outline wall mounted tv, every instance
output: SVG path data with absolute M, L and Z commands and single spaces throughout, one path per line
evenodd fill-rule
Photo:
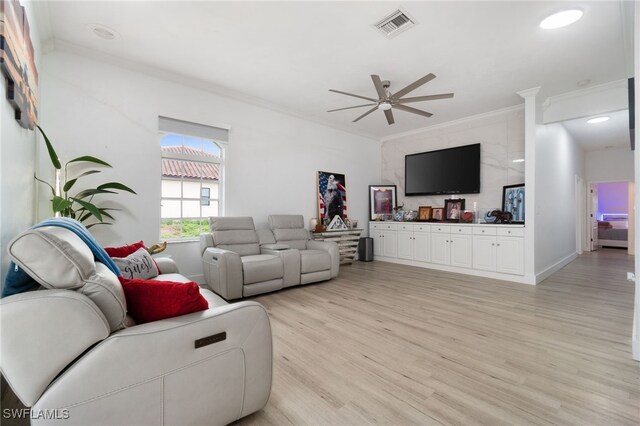
M 405 156 L 405 196 L 420 195 L 457 194 L 480 193 L 480 143 L 469 145 L 415 154 Z

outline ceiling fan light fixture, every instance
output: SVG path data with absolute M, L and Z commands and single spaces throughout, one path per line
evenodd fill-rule
M 564 27 L 572 24 L 576 22 L 583 16 L 584 12 L 579 9 L 569 9 L 559 12 L 555 13 L 547 17 L 540 22 L 539 26 L 543 29 L 556 29 Z
M 385 102 L 381 102 L 378 106 L 378 110 L 379 109 L 384 111 L 392 109 L 392 105 L 390 102 L 386 101 Z

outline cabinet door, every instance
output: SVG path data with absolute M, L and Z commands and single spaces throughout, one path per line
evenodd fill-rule
M 413 260 L 413 231 L 397 231 L 397 257 L 402 259 Z
M 431 262 L 434 263 L 449 265 L 450 261 L 450 235 L 441 233 L 431 233 Z
M 414 259 L 417 261 L 430 262 L 431 258 L 430 253 L 430 233 L 426 232 L 415 232 L 413 238 Z
M 496 270 L 496 236 L 478 235 L 473 236 L 473 268 L 481 270 L 492 271 Z
M 383 256 L 383 244 L 384 240 L 382 237 L 382 232 L 378 230 L 371 230 L 370 235 L 373 239 L 373 250 L 374 258 L 377 256 Z
M 469 268 L 473 267 L 472 256 L 473 252 L 472 243 L 472 235 L 450 235 L 451 256 L 450 263 L 453 266 Z
M 397 258 L 397 231 L 393 230 L 391 231 L 383 231 L 382 236 L 384 241 L 382 245 L 383 252 L 382 255 L 386 257 Z
M 520 275 L 524 275 L 524 239 L 520 237 L 497 237 L 497 254 L 496 258 L 497 262 L 496 266 L 497 272 Z

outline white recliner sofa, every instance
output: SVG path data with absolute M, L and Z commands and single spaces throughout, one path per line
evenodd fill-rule
M 24 232 L 9 244 L 9 254 L 13 261 L 46 289 L 4 297 L 0 302 L 0 319 L 2 324 L 0 369 L 6 380 L 22 403 L 37 413 L 46 413 L 40 418 L 31 418 L 32 424 L 187 425 L 208 425 L 227 424 L 265 407 L 270 394 L 272 375 L 272 340 L 269 320 L 265 309 L 256 302 L 228 303 L 208 290 L 200 289 L 210 309 L 173 318 L 127 327 L 126 301 L 123 290 L 116 276 L 102 263 L 96 262 L 88 246 L 73 232 L 59 227 L 43 227 Z M 180 274 L 170 259 L 157 259 L 163 274 L 156 279 L 184 282 L 188 280 Z

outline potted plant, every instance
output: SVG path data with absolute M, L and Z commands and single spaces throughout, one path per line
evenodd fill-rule
M 119 209 L 99 207 L 94 201 L 94 197 L 101 194 L 116 194 L 118 190 L 136 194 L 134 190 L 120 182 L 108 182 L 100 185 L 95 188 L 84 189 L 72 194 L 71 192 L 80 178 L 101 172 L 93 167 L 73 176 L 69 175 L 68 168 L 70 164 L 79 163 L 85 166 L 97 166 L 113 167 L 106 162 L 93 156 L 81 156 L 68 161 L 64 165 L 64 169 L 49 139 L 41 127 L 37 125 L 38 129 L 43 136 L 52 165 L 56 171 L 56 187 L 34 175 L 36 180 L 47 185 L 51 190 L 53 198 L 51 200 L 53 215 L 72 218 L 84 223 L 94 220 L 98 221 L 86 224 L 87 228 L 100 224 L 111 224 L 105 221 L 105 217 L 115 221 L 110 212 Z

